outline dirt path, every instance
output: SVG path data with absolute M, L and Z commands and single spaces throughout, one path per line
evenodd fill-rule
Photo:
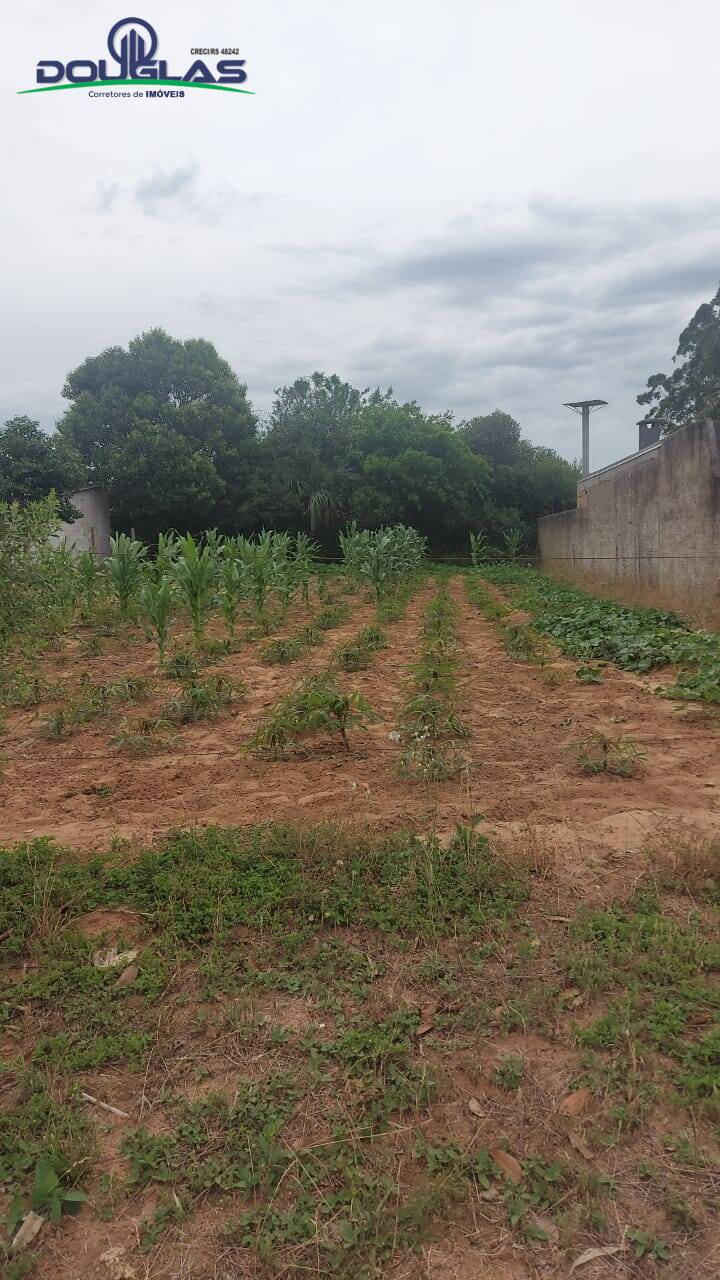
M 650 837 L 679 823 L 691 823 L 704 830 L 720 832 L 720 736 L 715 728 L 680 720 L 681 705 L 655 696 L 653 678 L 641 678 L 607 667 L 602 684 L 583 685 L 575 676 L 578 663 L 560 657 L 544 668 L 510 660 L 493 626 L 468 602 L 462 579 L 456 577 L 451 588 L 459 609 L 458 626 L 462 658 L 457 703 L 472 732 L 470 752 L 473 762 L 469 787 L 473 810 L 483 814 L 497 832 L 527 838 L 528 826 L 547 847 L 545 852 L 574 850 L 584 867 L 595 862 L 605 878 L 614 861 L 643 846 Z M 598 731 L 632 739 L 648 753 L 636 777 L 589 776 L 579 771 L 571 743 Z M 448 823 L 454 817 L 451 807 L 444 812 Z

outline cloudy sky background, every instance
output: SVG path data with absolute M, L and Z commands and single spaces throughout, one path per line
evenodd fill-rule
M 450 0 L 303 0 L 203 0 L 146 0 L 130 9 L 154 25 L 172 74 L 183 74 L 193 46 L 240 46 L 255 97 L 191 90 L 182 101 L 90 100 L 84 90 L 17 97 L 15 90 L 33 86 L 36 60 L 106 57 L 107 30 L 129 11 L 121 3 L 26 0 L 3 22 L 2 111 L 5 184 L 0 209 L 3 284 L 0 417 L 27 412 L 50 427 L 62 411 L 64 374 L 88 356 L 159 324 L 178 337 L 205 336 L 232 363 L 258 408 L 268 409 L 274 388 L 318 367 L 361 386 L 392 385 L 399 397 L 464 417 L 502 407 L 520 420 L 527 435 L 571 458 L 579 455 L 579 422 L 561 403 L 586 396 L 611 402 L 593 421 L 592 464 L 600 465 L 635 449 L 636 396 L 651 373 L 669 367 L 680 330 L 720 280 L 717 69 L 720 11 L 713 0 Z

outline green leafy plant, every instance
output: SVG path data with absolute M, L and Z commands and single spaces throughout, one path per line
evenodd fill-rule
M 140 596 L 141 618 L 146 635 L 156 643 L 158 651 L 158 660 L 161 667 L 164 662 L 174 601 L 173 584 L 170 578 L 153 576 L 144 582 Z
M 138 541 L 122 533 L 110 538 L 111 552 L 106 562 L 110 584 L 117 597 L 122 617 L 127 619 L 131 616 L 133 605 L 141 586 L 143 566 L 147 555 L 147 548 Z
M 186 649 L 178 649 L 166 659 L 163 668 L 163 674 L 168 678 L 182 681 L 195 679 L 199 676 L 201 668 L 197 653 L 192 652 Z
M 349 576 L 367 584 L 373 592 L 378 606 L 400 581 L 417 574 L 422 568 L 426 552 L 426 540 L 415 530 L 402 525 L 382 528 L 374 531 L 359 530 L 353 522 L 340 537 L 340 544 L 346 571 Z
M 638 1260 L 645 1257 L 661 1261 L 667 1261 L 671 1255 L 670 1246 L 650 1232 L 637 1229 L 631 1229 L 626 1232 L 626 1238 L 632 1245 L 635 1256 Z
M 193 679 L 185 684 L 180 694 L 168 701 L 163 710 L 163 718 L 169 721 L 184 724 L 215 716 L 221 711 L 244 696 L 245 688 L 243 682 L 218 675 Z
M 242 584 L 242 577 L 240 568 L 233 544 L 225 544 L 222 550 L 222 557 L 220 563 L 220 582 L 221 586 L 220 601 L 220 608 L 225 622 L 229 637 L 234 639 L 239 610 L 240 599 Z
M 484 532 L 477 532 L 469 531 L 469 538 L 471 560 L 474 568 L 478 569 L 486 557 L 489 549 L 489 542 Z
M 514 561 L 519 553 L 523 543 L 523 532 L 518 528 L 512 528 L 503 533 L 503 540 L 505 544 L 506 552 L 509 560 Z
M 171 567 L 172 578 L 179 598 L 190 616 L 195 650 L 202 649 L 206 624 L 215 603 L 218 578 L 218 568 L 216 559 L 208 546 L 199 547 L 192 535 L 188 534 L 177 542 L 177 555 Z
M 347 731 L 377 718 L 368 703 L 357 691 L 345 692 L 339 688 L 330 673 L 309 677 L 278 703 L 267 719 L 259 727 L 249 745 L 249 750 L 267 754 L 276 758 L 288 750 L 297 748 L 307 737 L 316 736 L 340 737 L 346 749 L 351 749 Z
M 499 1062 L 494 1072 L 495 1082 L 507 1091 L 512 1092 L 516 1091 L 522 1083 L 525 1073 L 525 1063 L 523 1058 L 517 1055 L 508 1055 Z
M 33 1183 L 28 1207 L 53 1223 L 59 1223 L 63 1215 L 76 1214 L 88 1197 L 80 1189 L 64 1187 L 50 1162 L 45 1159 L 39 1159 L 35 1165 Z M 7 1221 L 8 1231 L 11 1238 L 28 1209 L 21 1196 L 16 1196 L 11 1204 Z

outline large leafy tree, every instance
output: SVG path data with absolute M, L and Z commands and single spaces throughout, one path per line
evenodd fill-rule
M 650 406 L 650 415 L 664 420 L 666 431 L 672 431 L 694 420 L 710 418 L 720 419 L 720 287 L 712 299 L 698 308 L 690 322 L 681 334 L 673 362 L 675 366 L 671 374 L 656 373 L 648 379 L 646 390 L 638 396 L 638 404 Z
M 520 425 L 507 412 L 496 410 L 488 415 L 474 417 L 460 426 L 460 433 L 474 454 L 485 460 L 490 469 L 487 498 L 478 522 L 494 543 L 501 544 L 503 534 L 513 528 L 521 528 L 527 546 L 534 542 L 536 522 L 539 516 L 575 506 L 578 470 L 549 448 L 534 445 L 522 438 Z
M 337 376 L 316 371 L 309 376 L 298 378 L 289 386 L 277 389 L 264 442 L 266 456 L 271 458 L 274 472 L 282 474 L 291 493 L 285 500 L 290 511 L 318 537 L 331 537 L 347 513 L 347 504 L 353 480 L 348 467 L 353 422 L 363 406 L 371 402 L 381 402 L 390 394 L 357 389 Z
M 78 450 L 92 479 L 108 487 L 114 523 L 121 528 L 134 527 L 147 538 L 168 527 L 190 529 L 232 521 L 237 492 L 247 471 L 256 422 L 243 384 L 211 343 L 199 338 L 181 342 L 156 328 L 131 341 L 127 350 L 116 346 L 88 359 L 68 376 L 63 393 L 71 403 L 59 425 L 60 436 Z
M 17 502 L 24 506 L 31 502 L 41 501 L 54 491 L 58 499 L 57 512 L 60 518 L 66 520 L 73 518 L 78 514 L 70 501 L 71 494 L 84 482 L 85 470 L 80 455 L 66 439 L 56 434 L 49 435 L 41 429 L 39 423 L 26 416 L 17 416 L 7 421 L 0 431 L 0 501 L 8 503 Z
M 474 455 L 463 438 L 453 427 L 449 415 L 426 415 L 415 402 L 401 404 L 384 395 L 365 405 L 357 415 L 352 427 L 349 465 L 355 479 L 349 501 L 349 514 L 363 524 L 376 525 L 390 521 L 399 521 L 412 525 L 428 536 L 436 547 L 448 547 L 463 541 L 467 527 L 475 524 L 478 512 L 487 498 L 490 469 L 484 460 Z

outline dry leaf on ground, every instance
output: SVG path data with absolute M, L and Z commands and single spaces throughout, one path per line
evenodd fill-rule
M 577 1116 L 583 1113 L 590 1104 L 592 1096 L 588 1088 L 581 1088 L 568 1094 L 560 1101 L 558 1109 L 563 1115 L 570 1116 Z
M 490 1149 L 489 1154 L 492 1159 L 511 1182 L 518 1183 L 522 1180 L 522 1168 L 518 1160 L 509 1153 L 501 1149 Z
M 612 1256 L 623 1250 L 623 1245 L 613 1245 L 615 1246 L 593 1247 L 586 1250 L 573 1261 L 569 1274 L 571 1276 L 577 1268 L 589 1262 L 599 1258 Z

